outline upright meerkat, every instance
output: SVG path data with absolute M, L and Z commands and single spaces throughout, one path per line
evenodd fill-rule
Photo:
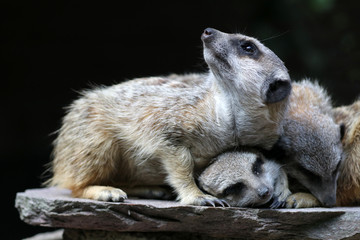
M 326 94 L 325 90 L 316 83 L 312 83 L 307 79 L 297 83 L 293 83 L 293 89 L 290 97 L 290 101 L 288 113 L 284 121 L 284 133 L 273 149 L 284 149 L 284 156 L 279 156 L 290 179 L 294 179 L 314 195 L 316 198 L 310 195 L 296 194 L 289 199 L 288 206 L 301 202 L 303 203 L 294 207 L 313 207 L 319 205 L 319 201 L 323 206 L 330 207 L 335 205 L 336 199 L 337 180 L 343 151 L 341 143 L 342 134 L 344 130 L 343 126 L 335 123 L 332 113 L 332 107 L 329 96 Z M 294 191 L 293 186 L 290 180 L 290 190 Z M 301 199 L 305 197 L 309 199 Z
M 183 83 L 175 84 L 168 79 L 159 77 L 144 79 L 137 79 L 108 87 L 85 91 L 82 97 L 74 102 L 69 108 L 54 144 L 54 158 L 52 164 L 53 177 L 48 181 L 49 185 L 72 189 L 72 196 L 107 201 L 122 201 L 128 196 L 122 189 L 126 188 L 128 193 L 140 186 L 169 184 L 175 191 L 182 204 L 204 205 L 223 204 L 220 200 L 213 196 L 203 193 L 197 186 L 194 179 L 194 172 L 206 166 L 212 158 L 227 149 L 239 145 L 257 146 L 269 150 L 282 134 L 282 121 L 288 105 L 288 97 L 291 91 L 291 82 L 286 68 L 281 60 L 269 49 L 253 38 L 239 34 L 227 34 L 208 27 L 201 36 L 204 48 L 204 58 L 210 69 L 203 82 L 190 87 Z
M 345 128 L 346 130 L 342 142 L 344 149 L 344 159 L 340 166 L 340 172 L 338 181 L 337 198 L 337 206 L 343 206 L 360 205 L 360 100 L 357 100 L 352 104 L 348 106 L 343 106 L 334 108 L 333 113 L 334 111 L 335 121 L 339 124 L 345 124 Z
M 239 207 L 252 207 L 263 206 L 273 200 L 270 206 L 272 208 L 276 208 L 284 205 L 287 198 L 291 193 L 288 186 L 286 173 L 282 170 L 281 165 L 271 160 L 265 158 L 258 150 L 252 149 L 246 149 L 242 148 L 235 151 L 226 152 L 216 157 L 213 161 L 201 174 L 198 179 L 199 187 L 210 194 L 219 198 L 226 200 L 230 206 Z

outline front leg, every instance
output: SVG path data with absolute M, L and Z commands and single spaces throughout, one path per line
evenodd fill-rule
M 289 196 L 286 201 L 286 208 L 306 208 L 319 207 L 322 205 L 321 204 L 318 199 L 313 196 L 312 194 L 308 193 L 299 192 Z
M 288 186 L 288 179 L 286 174 L 284 170 L 283 169 L 279 169 L 279 176 L 276 178 L 274 188 L 273 201 L 271 205 L 269 206 L 272 208 L 277 208 L 285 206 L 286 202 L 286 200 L 291 193 Z
M 167 174 L 167 182 L 173 187 L 177 194 L 177 198 L 182 204 L 191 205 L 196 205 L 219 206 L 230 206 L 225 200 L 221 200 L 213 196 L 203 193 L 198 187 L 195 182 L 193 172 L 194 174 L 194 160 L 188 148 L 183 147 L 174 149 L 174 148 L 167 152 L 165 156 L 162 156 L 163 163 Z

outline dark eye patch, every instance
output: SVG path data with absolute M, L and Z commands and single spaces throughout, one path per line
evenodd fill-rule
M 246 186 L 241 182 L 237 182 L 239 183 L 236 183 L 226 188 L 223 192 L 222 194 L 224 198 L 225 197 L 229 195 L 235 194 L 239 194 L 244 190 Z
M 263 163 L 264 163 L 262 158 L 261 157 L 257 157 L 257 158 L 252 167 L 252 171 L 255 175 L 259 176 L 258 175 L 262 174 L 263 170 L 262 167 Z
M 256 45 L 249 41 L 245 41 L 241 43 L 240 46 L 244 52 L 245 52 L 250 55 L 254 54 L 257 50 L 257 49 Z
M 257 59 L 261 54 L 260 50 L 258 48 L 255 43 L 249 40 L 236 39 L 236 38 L 231 40 L 232 45 L 233 45 L 237 52 L 240 57 L 242 56 L 246 56 L 251 57 Z

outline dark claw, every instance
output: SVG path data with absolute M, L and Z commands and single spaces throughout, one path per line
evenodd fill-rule
M 275 209 L 284 207 L 285 205 L 285 201 L 279 201 L 277 197 L 276 196 L 273 200 L 272 204 L 270 206 L 271 209 Z
M 215 203 L 213 201 L 206 199 L 204 199 L 204 203 L 206 203 L 204 205 L 206 206 L 210 206 L 215 207 Z
M 220 199 L 220 201 L 224 204 L 221 206 L 226 207 L 231 207 L 229 203 L 225 200 L 224 199 Z
M 279 207 L 281 203 L 276 199 L 275 198 L 270 206 L 271 209 L 274 209 L 279 208 Z
M 202 205 L 206 206 L 210 206 L 214 207 L 218 206 L 225 207 L 230 207 L 230 204 L 226 201 L 222 199 L 213 199 L 215 200 L 204 199 Z
M 224 205 L 221 200 L 217 199 L 214 200 L 216 206 L 220 206 L 219 205 L 223 207 L 224 207 Z

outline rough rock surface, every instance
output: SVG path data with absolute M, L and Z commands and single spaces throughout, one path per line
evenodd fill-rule
M 71 197 L 68 190 L 52 188 L 46 189 L 33 189 L 17 194 L 15 203 L 22 220 L 28 224 L 69 229 L 79 229 L 86 232 L 98 233 L 103 231 L 92 231 L 101 230 L 117 232 L 168 232 L 216 237 L 227 237 L 245 239 L 324 239 L 330 240 L 345 239 L 360 239 L 360 208 L 324 208 L 294 209 L 280 209 L 276 210 L 264 209 L 207 207 L 203 206 L 188 206 L 170 201 L 129 199 L 122 203 L 103 202 L 84 199 L 76 199 Z M 64 232 L 70 234 L 72 230 Z

